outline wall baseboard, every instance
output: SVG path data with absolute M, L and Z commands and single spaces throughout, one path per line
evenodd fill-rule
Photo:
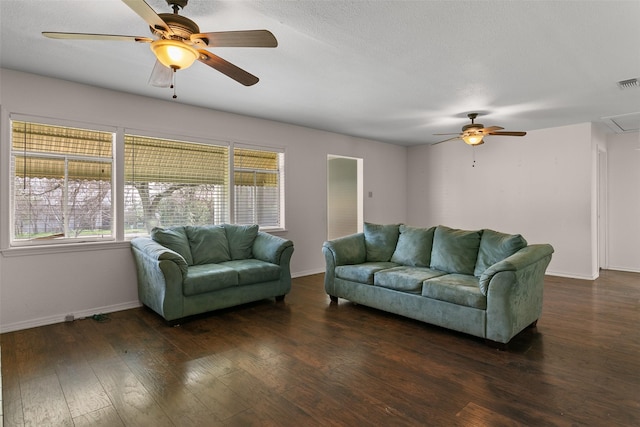
M 294 278 L 323 273 L 326 271 L 323 267 L 322 269 L 318 269 L 303 271 L 296 272 L 292 272 L 292 278 Z
M 623 267 L 609 266 L 605 269 L 607 270 L 611 270 L 627 272 L 636 273 L 640 273 L 640 269 L 635 268 Z
M 586 280 L 592 281 L 598 278 L 598 276 L 597 275 L 591 276 L 582 275 L 578 275 L 570 273 L 561 272 L 557 271 L 553 271 L 547 270 L 545 274 L 546 275 L 559 277 L 575 279 Z
M 75 320 L 93 316 L 95 314 L 109 313 L 139 307 L 142 305 L 138 300 L 107 306 L 100 307 L 69 313 L 60 314 L 34 319 L 2 325 L 0 325 L 0 333 L 3 333 L 43 326 L 64 322 L 67 316 L 72 315 Z

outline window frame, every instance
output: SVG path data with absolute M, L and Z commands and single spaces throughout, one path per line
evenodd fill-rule
M 117 195 L 116 182 L 116 176 L 117 128 L 112 126 L 58 119 L 12 113 L 8 115 L 6 128 L 8 140 L 7 149 L 7 162 L 0 166 L 7 168 L 7 185 L 2 189 L 8 200 L 8 220 L 7 227 L 2 223 L 3 232 L 2 236 L 3 244 L 6 236 L 7 244 L 1 246 L 11 248 L 22 248 L 56 246 L 64 246 L 78 244 L 95 243 L 100 244 L 116 242 L 117 238 L 117 226 L 114 220 L 116 216 L 116 208 L 115 199 Z M 65 164 L 65 172 L 67 161 L 94 161 L 111 165 L 111 176 L 109 181 L 110 205 L 109 213 L 111 217 L 109 235 L 100 237 L 96 235 L 69 237 L 62 239 L 16 239 L 15 230 L 15 184 L 14 157 L 21 151 L 13 149 L 13 122 L 33 123 L 39 125 L 78 129 L 94 132 L 111 133 L 111 157 L 98 157 L 74 154 L 69 155 L 34 152 L 22 152 L 29 153 L 31 158 L 46 158 L 54 160 L 62 160 Z M 63 190 L 63 202 L 67 202 L 68 185 Z

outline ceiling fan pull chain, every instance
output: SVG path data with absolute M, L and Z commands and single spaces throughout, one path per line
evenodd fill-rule
M 475 157 L 476 151 L 476 147 L 474 146 L 472 146 L 472 156 L 473 160 L 472 167 L 475 168 L 476 161 Z
M 172 76 L 172 82 L 170 87 L 173 89 L 173 94 L 172 98 L 175 99 L 177 98 L 175 86 L 175 82 L 176 70 L 175 68 L 172 68 L 173 71 Z

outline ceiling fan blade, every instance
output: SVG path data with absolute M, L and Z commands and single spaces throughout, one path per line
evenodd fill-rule
M 173 35 L 174 33 L 164 20 L 143 0 L 121 0 L 142 18 L 146 21 L 149 26 L 155 29 L 163 32 L 167 35 Z
M 79 33 L 51 32 L 42 32 L 43 36 L 55 39 L 68 39 L 91 40 L 116 41 L 138 42 L 149 43 L 153 41 L 153 39 L 147 37 L 137 36 L 115 35 L 101 34 Z
M 497 132 L 493 132 L 489 133 L 489 135 L 508 136 L 525 136 L 527 132 L 521 131 L 495 131 Z
M 432 134 L 435 135 L 459 135 L 459 133 L 435 133 L 437 134 Z
M 157 87 L 167 88 L 171 87 L 173 79 L 173 75 L 174 71 L 170 68 L 163 65 L 160 61 L 156 60 L 155 64 L 149 79 L 148 84 Z
M 202 49 L 198 52 L 202 55 L 198 59 L 205 64 L 217 70 L 240 83 L 246 86 L 250 86 L 255 84 L 260 80 L 255 76 L 227 61 L 205 50 Z
M 460 139 L 462 138 L 459 136 L 451 138 L 450 138 L 440 141 L 430 144 L 432 145 L 436 145 L 441 143 L 450 141 Z
M 497 126 L 493 126 L 485 128 L 479 130 L 479 132 L 484 132 L 482 133 L 488 134 L 492 132 L 497 131 L 504 129 L 504 128 Z
M 274 35 L 269 30 L 248 30 L 244 31 L 236 31 L 214 32 L 195 34 L 191 35 L 191 40 L 202 40 L 210 47 L 277 47 L 278 43 Z

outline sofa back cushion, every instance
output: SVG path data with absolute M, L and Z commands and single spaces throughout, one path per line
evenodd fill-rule
M 430 267 L 432 246 L 435 227 L 427 228 L 420 228 L 403 225 L 400 225 L 398 242 L 391 258 L 392 262 L 407 266 L 426 267 Z
M 219 225 L 211 225 L 209 226 L 186 226 L 185 228 L 192 254 L 193 260 L 193 265 L 201 265 L 205 264 L 218 263 L 231 260 L 227 238 L 224 227 Z
M 253 257 L 252 250 L 253 245 L 259 230 L 259 225 L 247 225 L 225 224 L 224 227 L 229 245 L 229 249 L 231 260 L 235 260 L 248 259 Z
M 482 230 L 473 231 L 454 229 L 439 225 L 434 232 L 433 248 L 431 254 L 431 268 L 451 273 L 473 275 L 475 268 L 482 234 Z
M 192 265 L 194 264 L 188 239 L 185 228 L 181 226 L 177 226 L 164 229 L 166 228 L 154 227 L 151 231 L 150 235 L 151 239 L 182 256 L 188 265 Z
M 499 232 L 488 229 L 484 229 L 482 234 L 477 261 L 474 273 L 475 277 L 480 277 L 484 271 L 492 265 L 512 255 L 521 249 L 527 246 L 527 242 L 520 234 L 512 235 Z
M 369 223 L 364 222 L 364 231 L 366 254 L 366 258 L 367 262 L 389 262 L 394 252 L 399 236 L 399 224 L 382 225 Z

